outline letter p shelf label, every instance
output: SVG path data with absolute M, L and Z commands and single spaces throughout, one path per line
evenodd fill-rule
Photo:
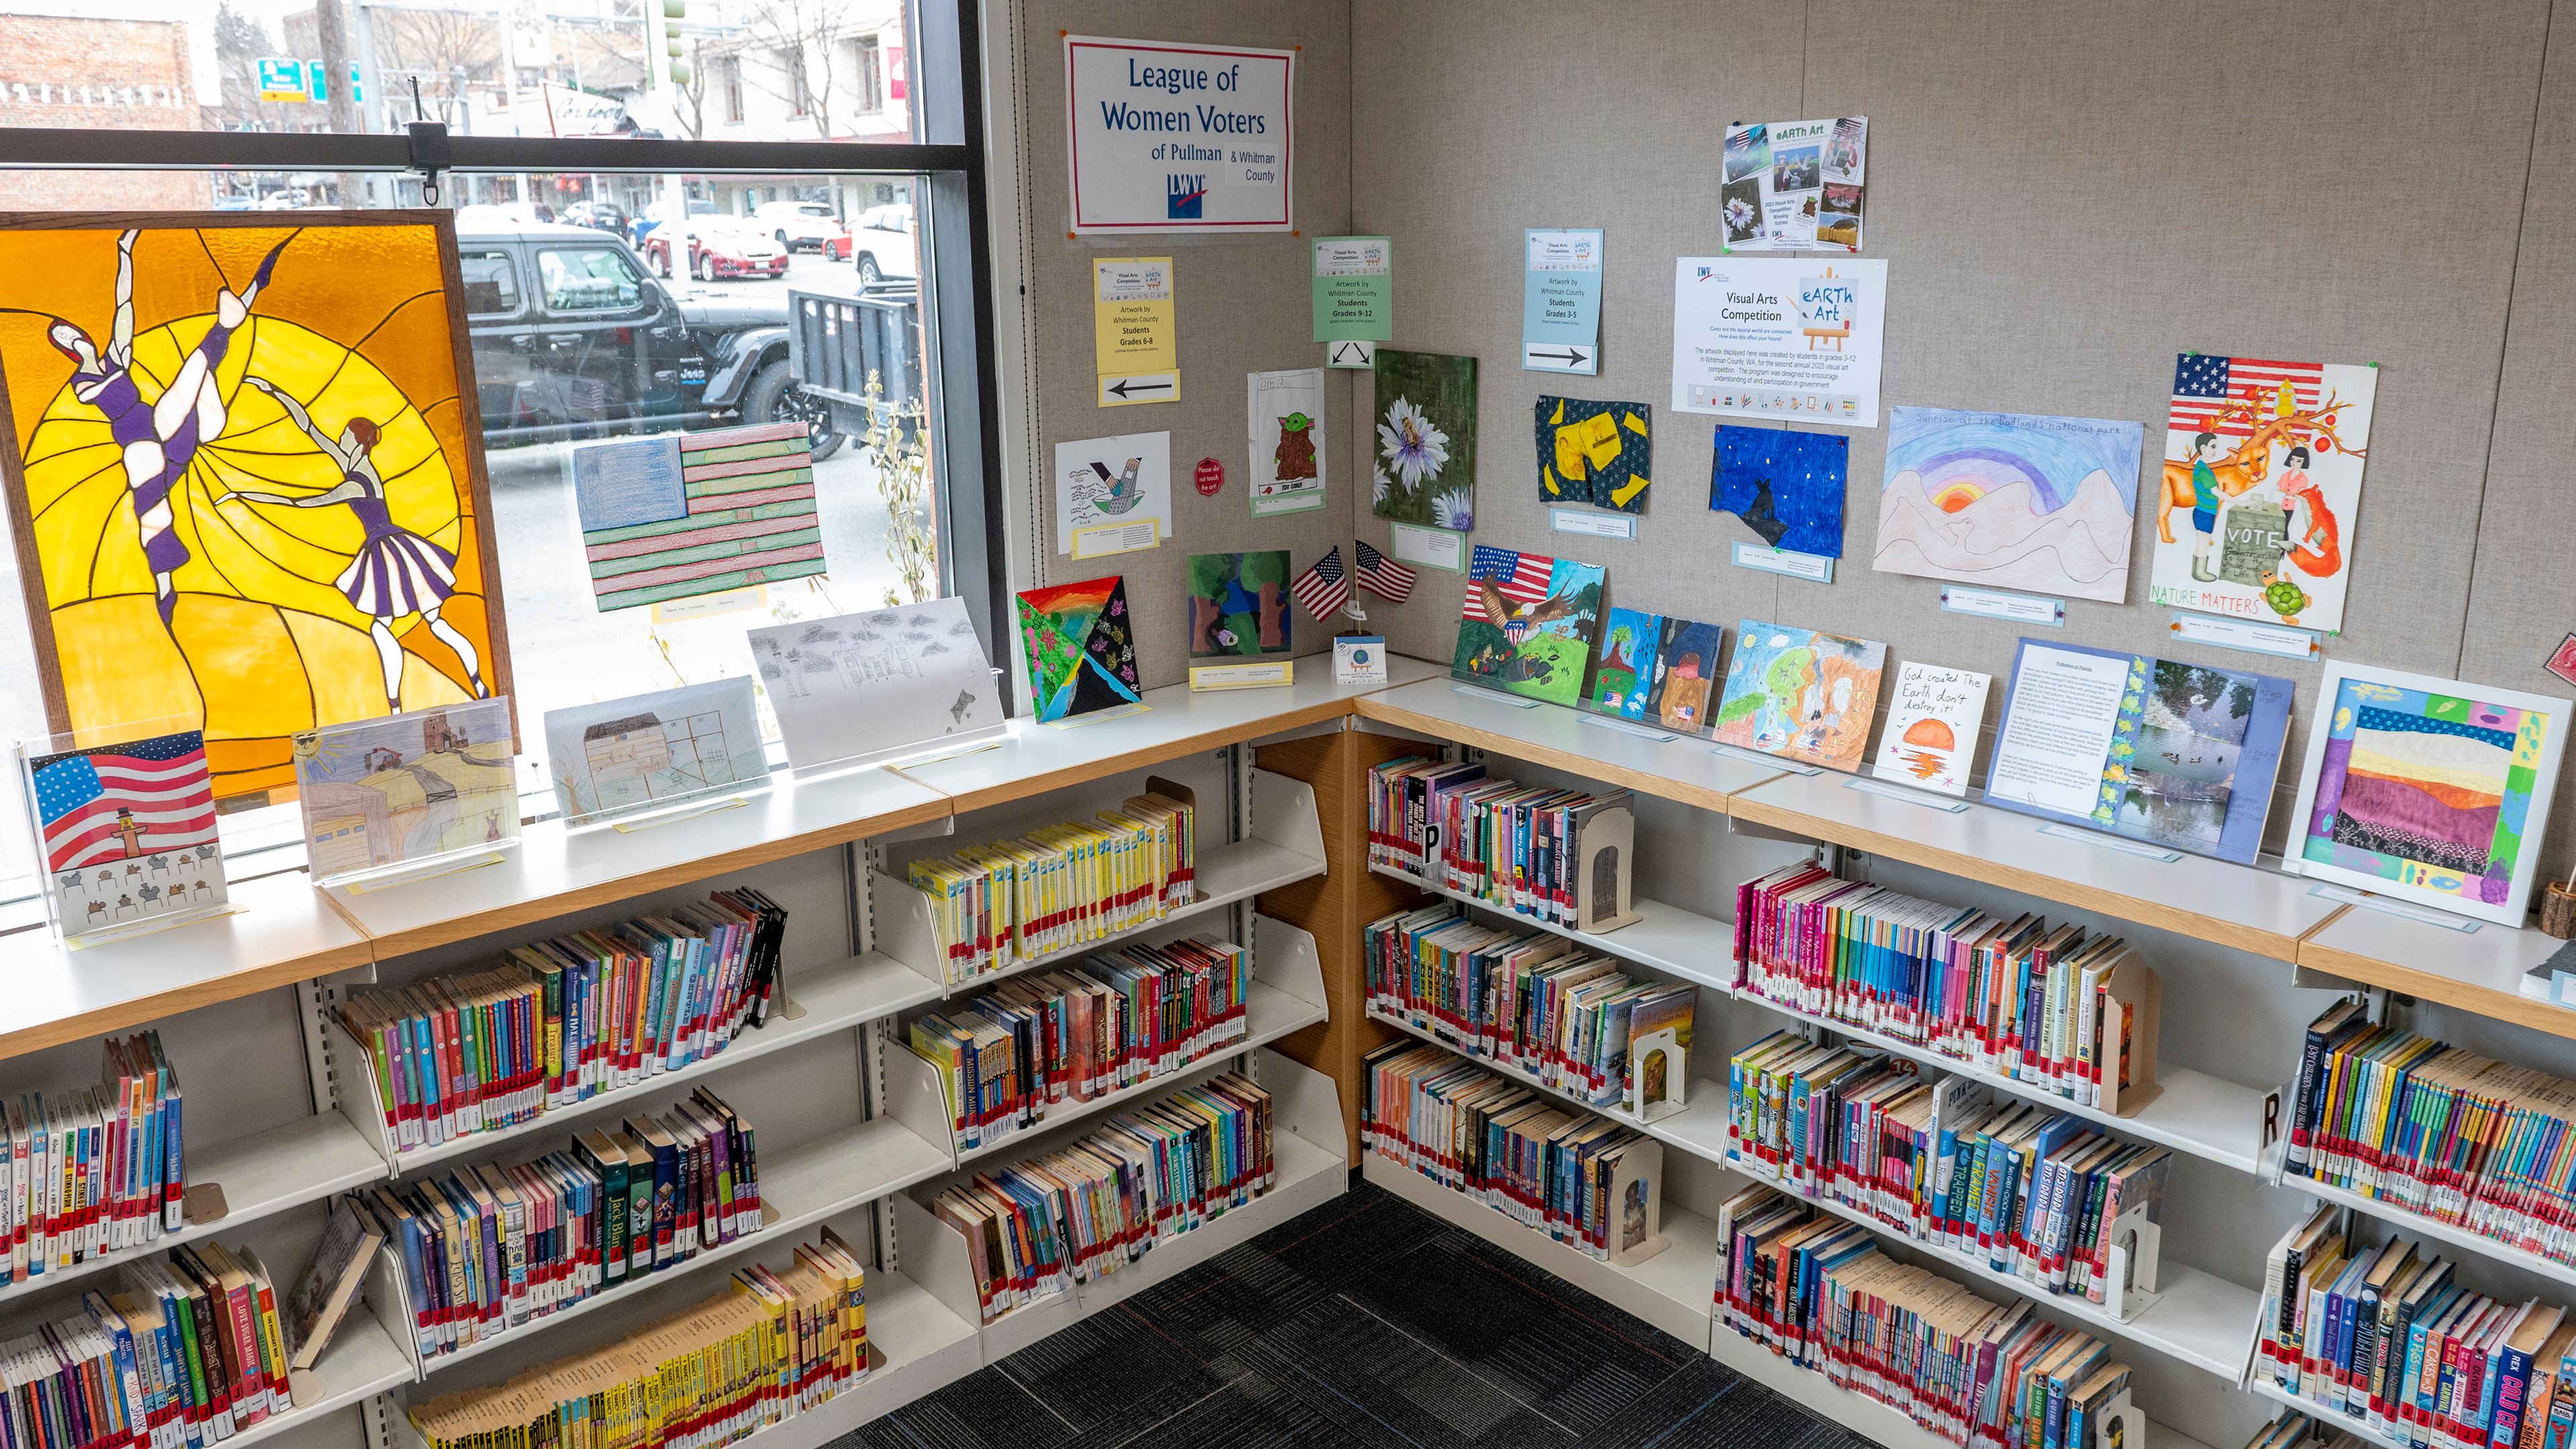
M 1065 39 L 1069 108 L 1067 127 L 1072 204 L 1069 230 L 1076 235 L 1215 232 L 1286 232 L 1293 228 L 1293 51 L 1247 49 L 1069 35 Z

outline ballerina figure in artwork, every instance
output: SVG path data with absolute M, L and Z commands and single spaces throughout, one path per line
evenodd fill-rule
M 143 397 L 133 369 L 134 318 L 134 248 L 140 231 L 129 229 L 119 237 L 115 308 L 110 339 L 103 349 L 84 329 L 67 320 L 56 320 L 47 332 L 51 344 L 75 363 L 69 385 L 75 397 L 104 414 L 121 457 L 142 550 L 154 580 L 156 607 L 165 630 L 173 628 L 176 598 L 173 574 L 192 557 L 176 530 L 171 494 L 192 465 L 199 447 L 223 434 L 228 409 L 215 375 L 235 332 L 243 326 L 291 236 L 269 251 L 242 292 L 218 288 L 214 321 L 185 359 L 169 386 L 151 401 Z
M 449 645 L 465 668 L 477 698 L 490 698 L 476 650 L 462 632 L 441 617 L 441 608 L 456 590 L 455 555 L 435 542 L 393 522 L 373 453 L 379 438 L 378 424 L 365 417 L 350 417 L 336 438 L 319 427 L 302 402 L 259 376 L 247 376 L 245 381 L 278 401 L 296 427 L 342 470 L 341 482 L 324 492 L 295 496 L 245 490 L 228 491 L 214 501 L 218 506 L 232 500 L 297 508 L 348 507 L 365 532 L 362 541 L 334 585 L 358 612 L 371 617 L 370 631 L 380 658 L 389 713 L 400 713 L 403 652 L 393 624 L 417 613 L 435 636 Z

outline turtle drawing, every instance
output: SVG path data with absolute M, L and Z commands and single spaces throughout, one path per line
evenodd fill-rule
M 2261 575 L 2263 600 L 2281 619 L 2283 623 L 2295 626 L 2300 612 L 2310 605 L 2312 599 L 2298 584 L 2274 571 L 2267 571 Z

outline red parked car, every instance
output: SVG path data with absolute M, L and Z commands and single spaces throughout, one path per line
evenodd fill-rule
M 694 216 L 689 219 L 685 266 L 688 273 L 705 282 L 751 277 L 777 278 L 786 274 L 788 255 L 767 235 L 736 219 L 718 216 Z M 644 250 L 648 261 L 661 276 L 674 276 L 668 225 L 657 228 L 645 238 Z

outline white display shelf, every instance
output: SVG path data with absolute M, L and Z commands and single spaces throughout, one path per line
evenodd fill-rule
M 2240 1379 L 2252 1347 L 2260 1294 L 2166 1258 L 2160 1265 L 2157 1297 L 2149 1306 L 2124 1321 L 2080 1295 L 2061 1294 L 2009 1272 L 1995 1272 L 1985 1259 L 1929 1243 L 1860 1209 L 1826 1196 L 1811 1197 L 1781 1183 L 1777 1175 L 1758 1161 L 1729 1156 L 1725 1165 L 1735 1172 L 1904 1245 L 1949 1276 L 2008 1289 L 2092 1329 L 2121 1336 L 2234 1384 Z
M 420 1362 L 422 1378 L 504 1347 L 527 1342 L 556 1326 L 601 1310 L 625 1306 L 641 1293 L 760 1248 L 793 1243 L 804 1228 L 947 1172 L 954 1165 L 946 1149 L 893 1115 L 861 1123 L 855 1130 L 828 1135 L 781 1153 L 763 1164 L 763 1227 L 665 1269 L 590 1296 L 547 1315 Z
M 1835 1386 L 1822 1372 L 1796 1365 L 1718 1321 L 1708 1349 L 1721 1364 L 1794 1401 L 1806 1409 L 1865 1436 L 1888 1449 L 1958 1449 L 1952 1442 L 1923 1428 L 1902 1412 L 1867 1396 Z M 2206 1445 L 2150 1418 L 2143 1449 L 2209 1449 Z
M 2518 930 L 2486 922 L 2467 932 L 2357 904 L 2300 943 L 2298 960 L 2301 967 L 2566 1037 L 2576 1037 L 2576 1009 L 2521 995 L 2523 977 L 2568 944 L 2536 930 Z
M 2040 832 L 2047 820 L 1974 801 L 1960 813 L 1930 811 L 1904 801 L 1844 787 L 1844 777 L 1830 773 L 1816 776 L 1782 775 L 1731 798 L 1730 813 L 1748 822 L 1930 868 L 2074 907 L 2287 961 L 2296 958 L 2299 939 L 2342 910 L 2342 904 L 2308 894 L 2306 881 L 2273 868 L 2242 865 L 2189 854 L 2165 862 Z
M 1427 892 L 1483 910 L 1515 924 L 1565 937 L 1589 948 L 1636 963 L 1678 979 L 1725 991 L 1732 978 L 1733 926 L 1724 919 L 1703 916 L 1656 900 L 1632 897 L 1631 908 L 1641 919 L 1610 932 L 1593 933 L 1506 909 L 1467 893 L 1436 885 L 1390 866 L 1371 864 L 1370 871 Z
M 526 826 L 519 843 L 496 863 L 372 888 L 337 886 L 329 889 L 330 901 L 372 938 L 374 959 L 381 960 L 691 883 L 779 859 L 943 819 L 951 812 L 941 793 L 879 766 L 798 779 L 782 773 L 741 796 L 743 803 L 692 814 L 682 809 L 665 818 L 569 827 L 559 820 Z
M 899 772 L 948 796 L 959 814 L 1346 716 L 1354 699 L 1443 672 L 1419 660 L 1388 656 L 1389 685 L 1338 685 L 1328 654 L 1300 658 L 1292 686 L 1193 693 L 1181 684 L 1144 692 L 1145 710 L 1087 723 L 1045 724 L 1024 717 L 1012 720 L 1002 740 L 941 758 L 897 764 Z
M 1197 859 L 1194 899 L 1156 918 L 1078 945 L 1056 950 L 948 984 L 946 995 L 968 995 L 1016 975 L 1084 957 L 1123 940 L 1198 917 L 1280 887 L 1323 875 L 1327 868 L 1313 785 L 1266 771 L 1254 770 L 1250 833 L 1240 841 L 1201 846 Z M 902 878 L 878 871 L 871 879 L 879 947 L 933 980 L 944 980 L 947 952 L 931 897 Z
M 1734 991 L 1737 999 L 1977 1083 L 2081 1117 L 2122 1133 L 2249 1173 L 2259 1172 L 2265 1092 L 2160 1061 L 2156 1075 L 2161 1092 L 2135 1115 L 2121 1116 L 2080 1104 L 2034 1085 L 1980 1069 L 1914 1043 L 1785 1005 L 1745 987 Z
M 374 958 L 368 939 L 311 889 L 300 871 L 231 883 L 232 913 L 71 950 L 43 927 L 0 936 L 0 976 L 9 986 L 0 996 L 0 1055 L 17 1056 L 64 1043 L 140 1027 L 173 1014 L 369 964 Z
M 1074 1285 L 980 1324 L 986 1362 L 997 1361 L 1102 1308 L 1237 1245 L 1348 1189 L 1347 1150 L 1338 1092 L 1331 1078 L 1271 1051 L 1254 1052 L 1251 1075 L 1272 1094 L 1273 1182 L 1263 1194 L 1156 1246 L 1141 1258 L 1096 1283 Z M 906 1271 L 961 1320 L 978 1323 L 980 1315 L 967 1240 L 907 1194 L 893 1198 L 896 1239 L 902 1246 Z M 1080 1135 L 1059 1123 L 1014 1141 L 1029 1156 L 1048 1151 Z M 1167 1091 L 1184 1083 L 1167 1082 Z
M 2334 1410 L 2322 1404 L 2291 1394 L 2269 1378 L 2267 1372 L 2258 1365 L 2250 1390 L 2259 1396 L 2294 1408 L 2309 1415 L 2322 1424 L 2349 1431 L 2365 1442 L 2380 1445 L 2385 1449 L 2412 1449 L 2411 1435 L 2383 1433 L 2371 1428 L 2366 1420 Z
M 2267 1173 L 2278 1172 L 2277 1180 L 2283 1188 L 2340 1207 L 2390 1226 L 2395 1232 L 2433 1239 L 2471 1253 L 2518 1268 L 2576 1289 L 2576 1266 L 2554 1260 L 2464 1227 L 2429 1218 L 2399 1205 L 2338 1186 L 2278 1170 L 2278 1144 L 2270 1152 Z
M 332 1413 L 414 1380 L 409 1354 L 395 1344 L 374 1313 L 363 1305 L 353 1305 L 312 1370 L 291 1376 L 290 1385 L 295 1401 L 293 1409 L 237 1432 L 223 1442 L 227 1445 L 246 1445 L 322 1419 Z
M 407 1152 L 397 1151 L 385 1127 L 374 1060 L 335 1017 L 327 1025 L 335 1056 L 353 1062 L 348 1089 L 341 1093 L 341 1110 L 399 1176 L 460 1157 L 487 1154 L 520 1138 L 571 1131 L 568 1125 L 615 1109 L 666 1098 L 674 1088 L 752 1060 L 935 1000 L 941 994 L 936 983 L 890 955 L 874 952 L 817 969 L 790 972 L 766 1023 L 733 1039 L 724 1050 L 702 1060 L 537 1116 L 512 1127 L 463 1135 Z
M 43 1275 L 0 1288 L 0 1303 L 80 1279 L 101 1270 L 152 1257 L 184 1244 L 236 1229 L 249 1222 L 387 1177 L 384 1159 L 350 1121 L 335 1112 L 300 1119 L 188 1154 L 188 1174 L 193 1184 L 221 1186 L 226 1204 L 225 1216 L 209 1221 L 192 1221 L 141 1246 L 99 1255 L 69 1267 L 50 1267 Z
M 1363 697 L 1354 707 L 1362 717 L 1438 738 L 1710 810 L 1724 812 L 1732 795 L 1779 775 L 1784 768 L 1717 752 L 1707 737 L 1683 734 L 1665 742 L 1587 722 L 1576 708 L 1530 703 L 1474 686 L 1457 686 L 1444 677 L 1391 688 Z
M 1527 1226 L 1480 1201 L 1438 1183 L 1372 1150 L 1363 1153 L 1363 1176 L 1369 1182 L 1512 1253 L 1666 1333 L 1699 1347 L 1708 1343 L 1715 1278 L 1716 1231 L 1714 1222 L 1665 1201 L 1659 1228 L 1670 1244 L 1648 1260 L 1625 1266 L 1612 1265 Z

